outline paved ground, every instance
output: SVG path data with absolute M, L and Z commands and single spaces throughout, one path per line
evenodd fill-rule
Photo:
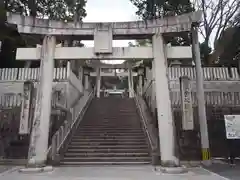
M 1 166 L 0 164 L 0 174 L 13 168 L 12 166 Z
M 223 161 L 224 162 L 214 163 L 212 166 L 208 167 L 204 167 L 207 169 L 224 177 L 228 178 L 232 180 L 239 180 L 240 178 L 240 160 L 237 160 L 236 163 L 236 165 L 232 166 L 227 163 L 229 162 Z
M 154 171 L 153 166 L 127 166 L 121 167 L 116 166 L 112 167 L 106 166 L 92 167 L 63 167 L 55 168 L 53 172 L 46 173 L 32 174 L 25 174 L 19 173 L 17 169 L 14 171 L 8 172 L 0 175 L 0 180 L 11 180 L 15 179 L 20 180 L 27 180 L 25 179 L 34 180 L 91 180 L 222 180 L 227 179 L 220 176 L 203 169 L 204 168 L 194 168 L 190 169 L 188 173 L 180 175 L 175 175 L 163 174 L 159 172 Z

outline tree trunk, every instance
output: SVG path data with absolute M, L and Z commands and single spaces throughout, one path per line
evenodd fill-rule
M 30 10 L 30 16 L 36 17 L 37 15 L 37 7 L 36 0 L 29 0 L 28 2 L 28 6 Z

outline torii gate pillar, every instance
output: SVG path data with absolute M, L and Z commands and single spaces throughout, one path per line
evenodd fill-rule
M 45 169 L 47 159 L 48 147 L 49 130 L 50 124 L 51 105 L 52 89 L 53 73 L 54 65 L 54 58 L 56 42 L 56 38 L 53 36 L 45 36 L 41 50 L 41 56 L 40 77 L 40 86 L 37 90 L 36 104 L 35 109 L 33 123 L 29 148 L 27 169 L 23 169 L 20 171 L 44 171 Z
M 179 167 L 179 161 L 175 154 L 175 137 L 174 132 L 175 128 L 172 113 L 170 95 L 167 73 L 167 61 L 164 44 L 163 38 L 161 34 L 155 34 L 153 37 L 153 53 L 154 63 L 155 75 L 156 97 L 158 113 L 158 117 L 159 137 L 160 141 L 161 163 L 162 167 Z
M 193 59 L 195 60 L 196 70 L 196 81 L 197 89 L 198 109 L 198 113 L 200 128 L 201 141 L 202 155 L 202 161 L 204 165 L 209 165 L 211 164 L 209 147 L 209 143 L 208 130 L 206 113 L 205 100 L 203 81 L 204 82 L 203 76 L 203 72 L 201 63 L 200 52 L 198 36 L 197 28 L 196 27 L 192 27 L 192 37 Z

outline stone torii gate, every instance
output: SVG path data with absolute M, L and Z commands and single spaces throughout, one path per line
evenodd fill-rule
M 203 75 L 201 65 L 199 48 L 197 30 L 197 26 L 201 19 L 202 12 L 195 12 L 179 16 L 163 18 L 145 22 L 144 21 L 128 22 L 106 23 L 67 23 L 58 21 L 39 19 L 12 14 L 7 14 L 8 23 L 16 24 L 18 28 L 18 32 L 22 34 L 30 34 L 36 36 L 44 37 L 42 48 L 19 48 L 17 51 L 17 60 L 41 60 L 41 70 L 40 87 L 37 94 L 37 102 L 35 111 L 33 131 L 32 130 L 28 165 L 34 167 L 43 167 L 46 165 L 50 116 L 51 107 L 50 104 L 51 100 L 54 60 L 107 60 L 122 59 L 126 60 L 139 59 L 149 59 L 153 60 L 154 64 L 156 91 L 156 97 L 158 112 L 158 119 L 160 143 L 161 162 L 162 166 L 169 167 L 175 167 L 179 166 L 179 161 L 175 154 L 174 124 L 173 120 L 167 73 L 167 59 L 175 59 L 190 58 L 194 57 L 196 66 L 197 78 L 198 109 L 200 122 L 202 149 L 203 157 L 208 157 L 209 147 L 204 95 L 203 86 Z M 192 32 L 192 47 L 169 47 L 164 44 L 164 35 L 171 35 L 180 33 L 183 32 Z M 80 40 L 94 40 L 94 48 L 66 47 L 56 47 L 56 39 L 67 39 L 72 36 Z M 143 39 L 146 38 L 152 38 L 152 47 L 112 47 L 112 40 L 131 39 Z M 99 69 L 96 76 L 100 77 Z M 97 89 L 101 87 L 97 84 Z M 209 160 L 208 158 L 203 160 Z

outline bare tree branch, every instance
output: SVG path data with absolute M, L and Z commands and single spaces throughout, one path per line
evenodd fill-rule
M 236 16 L 237 12 L 240 8 L 240 1 L 238 0 L 217 0 L 219 1 L 213 0 L 197 0 L 195 4 L 195 5 L 197 9 L 201 9 L 203 12 L 203 20 L 200 33 L 202 34 L 206 42 L 205 43 L 209 44 L 210 39 L 214 39 L 213 43 L 215 44 L 216 42 L 224 31 L 227 28 L 233 25 L 234 23 L 235 22 L 231 20 Z M 230 23 L 233 22 L 232 24 Z
M 229 10 L 225 18 L 224 22 L 220 23 L 222 24 L 219 24 L 223 26 L 219 26 L 218 29 L 218 30 L 215 36 L 214 43 L 215 45 L 217 41 L 221 36 L 222 34 L 226 29 L 226 28 L 230 26 L 229 21 L 230 23 L 230 21 L 234 16 L 238 10 L 240 5 L 240 3 L 238 3 L 238 4 L 229 6 L 230 9 L 232 9 L 230 12 Z

